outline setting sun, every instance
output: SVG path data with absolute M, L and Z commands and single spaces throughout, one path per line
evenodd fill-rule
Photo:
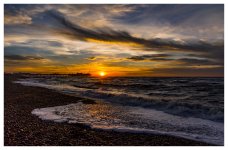
M 106 75 L 106 73 L 102 71 L 100 73 L 99 71 L 99 75 L 102 77 Z

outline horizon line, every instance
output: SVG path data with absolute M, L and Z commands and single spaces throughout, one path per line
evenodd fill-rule
M 101 78 L 117 77 L 147 77 L 162 78 L 224 78 L 224 74 L 223 76 L 151 76 L 153 75 L 149 76 L 144 76 L 146 75 L 142 76 L 144 75 L 140 76 L 109 76 L 103 77 Z M 73 73 L 40 73 L 24 72 L 4 72 L 4 76 L 6 74 L 16 75 L 14 74 L 23 74 L 38 75 L 70 75 L 79 73 L 81 72 Z M 98 76 L 91 75 L 88 77 L 96 77 Z M 85 75 L 89 73 L 83 73 L 81 74 L 85 74 Z

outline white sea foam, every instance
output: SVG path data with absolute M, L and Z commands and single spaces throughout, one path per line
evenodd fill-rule
M 125 107 L 118 105 L 111 105 L 107 103 L 89 104 L 78 103 L 61 106 L 34 109 L 31 113 L 37 116 L 43 120 L 48 120 L 56 122 L 79 123 L 84 124 L 92 128 L 104 130 L 112 130 L 120 132 L 147 133 L 171 135 L 195 140 L 202 141 L 214 144 L 223 145 L 224 136 L 223 133 L 223 123 L 219 123 L 197 118 L 185 118 L 150 109 L 141 108 L 137 107 Z

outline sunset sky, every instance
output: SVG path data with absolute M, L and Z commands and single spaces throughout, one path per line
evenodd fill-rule
M 75 73 L 79 72 L 97 75 L 101 72 L 105 72 L 108 76 L 223 76 L 224 72 L 224 5 L 173 5 L 75 5 L 14 5 L 10 4 L 4 6 L 4 58 L 5 72 L 21 72 L 44 73 Z

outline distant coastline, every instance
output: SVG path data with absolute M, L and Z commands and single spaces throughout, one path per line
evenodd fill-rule
M 89 77 L 92 75 L 89 73 L 79 73 L 81 72 L 77 73 L 70 73 L 66 74 L 58 73 L 41 73 L 43 74 L 39 73 L 26 73 L 20 72 L 18 73 L 3 73 L 6 75 L 13 75 L 18 76 L 16 75 L 23 76 L 27 76 L 31 75 L 38 76 L 74 76 L 85 77 Z
M 37 76 L 69 76 L 86 77 L 93 77 L 92 74 L 88 73 L 80 73 L 82 72 L 74 73 L 34 73 L 20 72 L 9 73 L 11 72 L 5 72 L 4 75 L 8 75 L 21 76 L 34 76 L 32 75 Z M 224 78 L 224 76 L 108 76 L 111 77 L 120 77 L 124 78 L 126 77 L 143 78 Z

